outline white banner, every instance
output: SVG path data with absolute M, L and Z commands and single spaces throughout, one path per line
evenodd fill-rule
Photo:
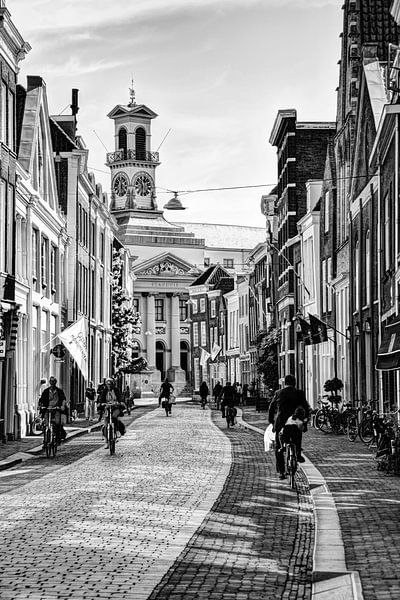
M 203 368 L 205 368 L 207 364 L 207 362 L 211 355 L 210 354 L 210 353 L 202 348 L 199 349 L 201 349 L 200 364 Z
M 86 318 L 83 316 L 59 334 L 57 334 L 59 339 L 61 339 L 87 381 L 88 378 L 88 360 L 87 337 L 88 335 Z
M 214 361 L 222 349 L 215 341 L 211 352 L 211 360 Z

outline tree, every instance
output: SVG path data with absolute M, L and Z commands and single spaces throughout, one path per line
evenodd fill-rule
M 260 331 L 256 340 L 256 344 L 258 352 L 257 367 L 258 372 L 262 377 L 264 383 L 269 390 L 277 390 L 279 383 L 279 379 L 278 350 L 281 338 L 281 330 L 275 327 L 271 327 L 266 330 Z
M 112 353 L 114 366 L 114 370 L 117 372 L 126 366 L 130 361 L 133 351 L 137 348 L 133 338 L 133 327 L 140 323 L 140 316 L 133 308 L 132 301 L 122 284 L 123 264 L 123 251 L 114 249 L 113 254 L 112 285 Z

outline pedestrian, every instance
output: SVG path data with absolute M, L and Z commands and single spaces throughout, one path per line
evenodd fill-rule
M 199 394 L 200 392 L 201 404 L 201 405 L 204 411 L 205 410 L 205 406 L 207 402 L 207 398 L 209 394 L 209 389 L 207 384 L 204 380 L 200 385 Z
M 123 399 L 126 406 L 128 416 L 131 412 L 131 396 L 130 389 L 129 385 L 126 385 L 123 395 Z
M 214 385 L 213 393 L 214 401 L 216 405 L 217 410 L 219 410 L 220 406 L 220 399 L 223 388 L 220 382 L 218 380 L 215 386 Z
M 237 383 L 236 392 L 236 396 L 237 404 L 239 404 L 240 405 L 242 401 L 242 387 L 240 383 L 240 382 Z
M 159 407 L 163 401 L 163 406 L 165 410 L 167 418 L 171 412 L 171 408 L 172 404 L 171 399 L 171 395 L 174 390 L 174 388 L 170 382 L 169 384 L 168 378 L 166 378 L 161 385 L 159 399 Z
M 55 429 L 58 442 L 64 441 L 67 435 L 63 425 L 63 420 L 66 421 L 66 416 L 68 408 L 64 391 L 56 385 L 58 380 L 52 375 L 49 379 L 49 386 L 43 391 L 39 401 L 40 414 L 45 418 L 45 425 L 49 425 L 49 412 L 46 412 L 48 408 L 56 409 L 51 417 L 51 421 L 53 421 L 55 425 Z
M 85 392 L 85 418 L 88 420 L 93 421 L 95 418 L 96 391 L 92 381 L 90 381 L 88 386 Z
M 273 400 L 270 405 L 268 418 L 269 422 L 273 424 L 273 430 L 275 433 L 275 445 L 276 467 L 280 479 L 285 479 L 285 468 L 283 452 L 281 450 L 282 446 L 280 433 L 283 429 L 290 417 L 295 414 L 297 407 L 304 409 L 305 421 L 309 419 L 309 407 L 304 392 L 296 388 L 296 380 L 294 376 L 289 374 L 285 378 L 284 383 L 285 387 L 276 392 Z M 297 457 L 299 462 L 304 462 L 304 458 L 301 455 L 301 447 L 302 433 L 300 429 L 296 441 Z
M 242 405 L 245 406 L 247 405 L 248 389 L 249 387 L 247 383 L 246 382 L 243 386 L 242 393 Z
M 235 391 L 234 386 L 232 386 L 230 382 L 227 382 L 222 391 L 221 398 L 221 408 L 222 418 L 225 418 L 225 410 L 227 406 L 233 406 L 235 402 Z

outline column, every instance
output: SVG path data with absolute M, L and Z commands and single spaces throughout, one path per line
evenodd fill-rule
M 146 337 L 147 357 L 148 367 L 151 369 L 155 369 L 155 299 L 153 294 L 149 294 L 147 298 L 147 322 Z
M 180 322 L 179 299 L 179 295 L 174 294 L 171 299 L 171 368 L 180 368 Z

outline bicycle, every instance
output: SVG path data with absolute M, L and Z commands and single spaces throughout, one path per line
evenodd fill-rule
M 51 456 L 55 457 L 57 452 L 57 448 L 60 441 L 59 438 L 59 434 L 56 429 L 56 425 L 52 416 L 60 409 L 56 408 L 45 408 L 45 424 L 43 432 L 44 439 L 43 442 L 43 448 L 45 451 L 47 459 Z
M 231 406 L 226 406 L 225 414 L 226 422 L 227 420 L 227 425 L 228 429 L 231 425 L 233 427 L 235 424 L 235 419 L 237 412 L 236 408 Z
M 205 407 L 207 403 L 207 398 L 202 397 L 201 400 L 201 406 L 204 411 L 205 409 Z
M 330 433 L 334 431 L 338 426 L 336 419 L 336 415 L 339 413 L 338 409 L 333 407 L 333 403 L 329 401 L 317 401 L 320 406 L 315 415 L 314 422 L 316 428 L 325 433 Z
M 115 408 L 115 404 L 107 403 L 104 407 L 106 414 L 105 423 L 103 427 L 103 434 L 106 440 L 110 455 L 115 455 L 115 449 L 116 441 L 118 437 L 118 433 L 115 424 L 115 420 L 112 415 L 113 411 Z
M 295 489 L 296 486 L 295 481 L 295 475 L 297 471 L 298 465 L 296 446 L 294 442 L 290 441 L 285 443 L 283 447 L 286 454 L 286 474 L 289 478 L 289 483 L 292 489 Z

